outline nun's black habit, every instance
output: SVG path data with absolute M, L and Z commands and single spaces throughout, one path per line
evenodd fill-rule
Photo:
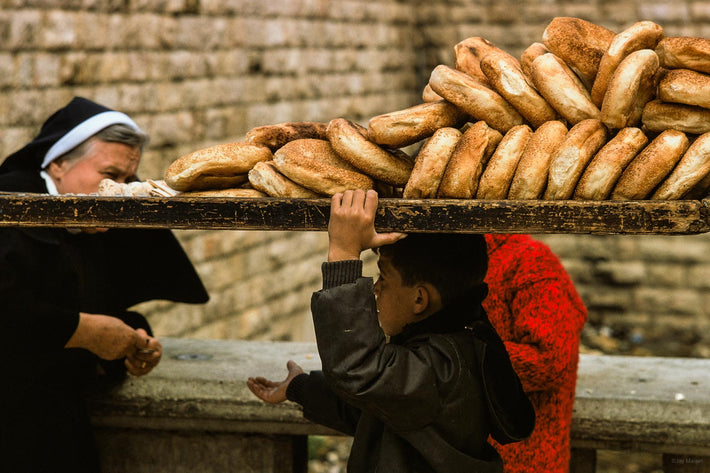
M 63 348 L 77 327 L 80 312 L 111 315 L 119 318 L 135 328 L 151 330 L 144 316 L 128 310 L 137 303 L 159 299 L 190 303 L 205 303 L 209 298 L 192 265 L 170 230 L 113 229 L 101 234 L 73 234 L 62 228 L 19 228 L 0 228 L 0 320 L 3 380 L 0 389 L 0 470 L 14 473 L 48 471 L 98 472 L 98 464 L 84 398 L 101 387 L 120 381 L 125 376 L 124 361 L 104 362 L 86 350 Z M 0 192 L 48 193 L 48 189 L 40 173 L 48 155 L 65 152 L 106 126 L 117 122 L 133 124 L 129 118 L 86 99 L 76 98 L 46 121 L 37 137 L 25 147 L 8 157 L 0 166 Z

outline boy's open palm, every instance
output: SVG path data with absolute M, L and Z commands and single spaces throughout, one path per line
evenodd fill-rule
M 287 363 L 288 374 L 285 380 L 277 382 L 268 380 L 262 377 L 248 378 L 247 382 L 247 386 L 254 395 L 265 402 L 275 404 L 287 400 L 286 391 L 292 379 L 303 372 L 302 368 L 290 359 Z
M 394 243 L 407 235 L 400 233 L 377 233 L 374 227 L 374 223 L 378 202 L 377 192 L 373 190 L 364 191 L 357 189 L 335 194 L 332 198 L 328 230 L 329 234 L 329 261 L 338 261 L 352 259 L 359 259 L 360 253 L 364 250 Z

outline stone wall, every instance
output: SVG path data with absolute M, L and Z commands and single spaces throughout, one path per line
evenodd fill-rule
M 153 137 L 140 169 L 142 178 L 160 178 L 169 163 L 183 154 L 212 144 L 239 140 L 254 126 L 290 121 L 324 121 L 341 116 L 364 124 L 371 116 L 416 104 L 432 68 L 440 63 L 452 64 L 454 44 L 469 36 L 483 36 L 516 56 L 531 42 L 539 41 L 546 25 L 554 16 L 578 16 L 619 31 L 639 19 L 657 20 L 669 35 L 710 36 L 710 1 L 522 1 L 310 0 L 44 0 L 0 0 L 0 157 L 4 157 L 28 141 L 51 111 L 65 104 L 74 95 L 83 95 L 130 114 Z M 319 283 L 319 268 L 328 240 L 322 232 L 177 231 L 213 297 L 205 306 L 177 306 L 161 302 L 143 305 L 159 335 L 211 338 L 311 339 L 312 335 L 308 315 L 309 296 Z M 590 341 L 603 340 L 612 331 L 631 349 L 654 333 L 678 333 L 679 346 L 693 354 L 704 353 L 701 332 L 708 325 L 706 272 L 710 271 L 707 237 L 608 237 L 549 235 L 543 237 L 562 257 L 590 308 Z

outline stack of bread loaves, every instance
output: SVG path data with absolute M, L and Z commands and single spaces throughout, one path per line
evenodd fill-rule
M 518 59 L 480 37 L 470 37 L 454 46 L 455 64 L 435 66 L 418 105 L 370 118 L 367 128 L 344 118 L 334 118 L 327 123 L 299 122 L 261 126 L 248 131 L 244 142 L 224 144 L 197 151 L 175 160 L 165 172 L 164 182 L 181 196 L 221 195 L 308 198 L 328 196 L 347 189 L 377 189 L 382 196 L 410 198 L 593 200 L 672 199 L 704 197 L 710 185 L 710 39 L 683 37 L 665 37 L 661 25 L 643 20 L 618 33 L 579 18 L 557 17 L 548 24 L 540 41 L 529 46 Z M 404 149 L 417 148 L 412 158 Z

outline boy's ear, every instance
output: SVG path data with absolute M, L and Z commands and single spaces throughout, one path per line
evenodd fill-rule
M 429 307 L 431 295 L 429 289 L 424 285 L 417 285 L 416 290 L 415 299 L 413 309 L 415 315 L 421 315 L 426 312 Z
M 442 308 L 441 299 L 439 292 L 434 286 L 428 283 L 417 285 L 416 288 L 415 299 L 413 307 L 414 316 L 415 315 L 419 317 L 428 316 L 435 312 L 439 311 Z

